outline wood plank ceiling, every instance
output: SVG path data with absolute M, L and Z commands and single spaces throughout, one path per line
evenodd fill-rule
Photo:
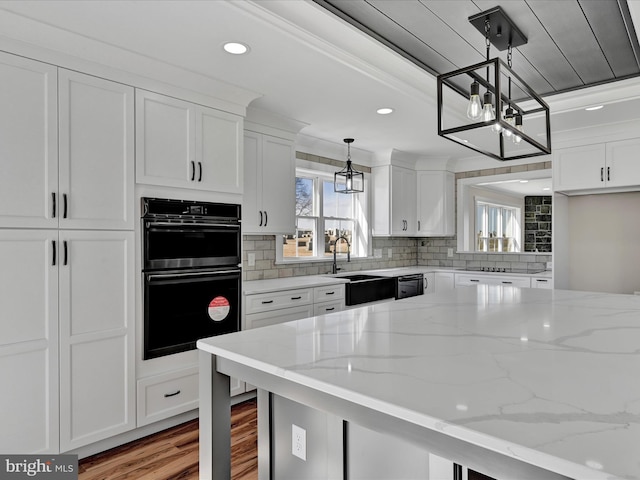
M 445 73 L 483 61 L 486 54 L 484 36 L 467 20 L 471 16 L 499 5 L 528 39 L 528 43 L 513 49 L 513 68 L 539 95 L 550 95 L 640 75 L 640 49 L 626 0 L 503 0 L 502 4 L 496 4 L 495 0 L 313 0 L 318 4 L 370 35 L 434 75 Z M 506 51 L 500 52 L 492 46 L 491 58 L 499 56 L 506 62 Z

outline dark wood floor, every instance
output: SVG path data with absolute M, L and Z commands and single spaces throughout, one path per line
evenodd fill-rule
M 198 421 L 194 420 L 186 423 L 99 454 L 79 460 L 79 480 L 198 480 Z M 232 443 L 232 480 L 257 480 L 257 422 L 256 403 L 255 399 L 232 407 L 231 429 Z

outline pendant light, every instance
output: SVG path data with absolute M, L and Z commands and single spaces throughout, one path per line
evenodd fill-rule
M 364 174 L 352 168 L 350 149 L 350 144 L 354 142 L 354 138 L 346 138 L 343 140 L 347 145 L 347 159 L 346 166 L 341 170 L 334 173 L 334 192 L 339 193 L 349 194 L 356 193 L 360 193 L 364 191 Z
M 551 154 L 550 114 L 548 105 L 512 68 L 512 49 L 527 44 L 527 39 L 501 8 L 498 6 L 472 16 L 468 20 L 485 38 L 487 60 L 437 76 L 438 126 L 438 135 L 465 147 L 498 160 L 511 160 Z M 507 63 L 497 57 L 490 60 L 490 45 L 501 51 L 508 50 Z

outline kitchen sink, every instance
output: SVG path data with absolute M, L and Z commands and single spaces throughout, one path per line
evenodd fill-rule
M 352 275 L 340 275 L 336 277 L 350 280 L 345 286 L 345 291 L 346 297 L 345 302 L 347 306 L 357 305 L 386 299 L 395 297 L 395 279 L 391 277 L 387 277 L 361 274 L 356 274 Z

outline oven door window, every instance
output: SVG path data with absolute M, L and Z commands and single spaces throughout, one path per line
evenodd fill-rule
M 238 226 L 189 226 L 147 223 L 145 230 L 145 269 L 161 269 L 206 266 L 236 265 L 240 264 L 240 230 Z
M 221 273 L 179 273 L 145 274 L 145 312 L 144 359 L 148 359 L 194 349 L 198 339 L 238 331 L 240 322 L 240 271 Z

